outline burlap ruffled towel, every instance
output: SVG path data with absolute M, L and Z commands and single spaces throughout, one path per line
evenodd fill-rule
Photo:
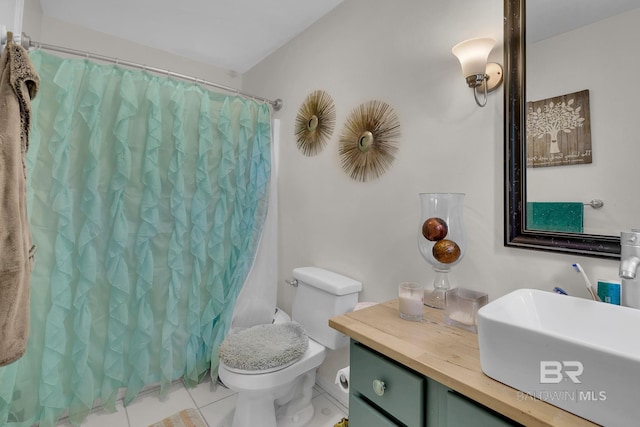
M 39 79 L 26 50 L 12 41 L 12 34 L 8 32 L 7 43 L 0 57 L 0 367 L 9 364 L 20 358 L 25 353 L 29 330 L 29 303 L 31 268 L 34 252 L 28 222 L 26 202 L 26 172 L 24 160 L 28 146 L 31 115 L 31 99 L 37 94 Z

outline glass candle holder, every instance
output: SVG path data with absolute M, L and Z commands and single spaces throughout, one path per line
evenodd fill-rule
M 414 282 L 403 282 L 399 284 L 399 314 L 402 319 L 414 321 L 422 321 L 424 289 L 422 285 Z
M 450 325 L 459 327 L 472 332 L 477 333 L 477 319 L 476 315 L 478 310 L 488 302 L 488 295 L 484 293 L 462 288 L 455 288 L 446 292 L 445 315 L 445 323 Z

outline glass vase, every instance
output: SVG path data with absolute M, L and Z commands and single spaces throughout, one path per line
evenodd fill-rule
M 444 308 L 446 291 L 450 289 L 449 276 L 449 271 L 462 260 L 466 251 L 467 243 L 466 233 L 463 220 L 464 194 L 460 193 L 420 193 L 421 212 L 418 236 L 418 247 L 422 256 L 433 268 L 436 274 L 434 279 L 433 288 L 425 287 L 424 304 L 428 306 L 440 309 Z

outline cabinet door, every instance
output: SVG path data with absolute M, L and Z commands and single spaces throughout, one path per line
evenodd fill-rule
M 441 425 L 448 427 L 460 427 L 464 426 L 485 427 L 504 427 L 517 425 L 504 417 L 477 403 L 451 390 L 446 390 L 444 397 L 446 402 L 446 423 Z
M 398 426 L 360 398 L 352 393 L 349 400 L 349 427 L 396 427 Z
M 415 427 L 424 426 L 426 378 L 358 343 L 352 341 L 350 359 L 350 383 L 351 393 L 359 397 L 363 396 L 367 402 L 371 402 L 376 407 L 389 414 L 406 426 Z
M 466 427 L 470 426 L 477 427 L 488 427 L 519 426 L 521 425 L 454 391 L 434 380 L 427 378 L 427 397 L 426 401 L 427 413 L 427 426 L 432 427 Z

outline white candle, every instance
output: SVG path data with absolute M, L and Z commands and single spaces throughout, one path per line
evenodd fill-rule
M 421 316 L 423 308 L 423 302 L 422 298 L 418 295 L 414 296 L 406 297 L 399 297 L 399 309 L 401 313 L 406 314 L 412 316 Z
M 409 320 L 422 320 L 423 303 L 424 293 L 423 287 L 420 284 L 412 282 L 404 282 L 399 285 L 399 307 L 400 317 Z

